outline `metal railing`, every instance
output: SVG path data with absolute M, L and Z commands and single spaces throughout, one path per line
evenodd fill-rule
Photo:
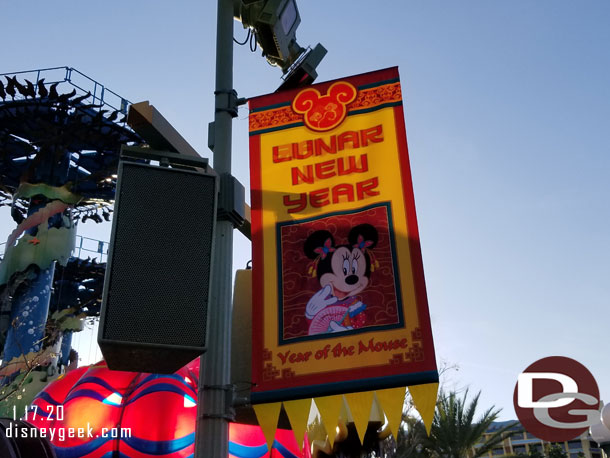
M 75 247 L 72 252 L 72 256 L 83 259 L 88 257 L 93 258 L 97 258 L 97 262 L 106 262 L 107 259 L 109 243 L 104 241 L 77 235 Z
M 65 67 L 54 67 L 35 70 L 30 70 L 15 72 L 1 73 L 0 77 L 7 76 L 19 76 L 30 80 L 36 85 L 41 78 L 45 79 L 44 84 L 50 84 L 66 82 L 85 93 L 90 92 L 93 98 L 93 104 L 101 105 L 105 105 L 124 114 L 127 114 L 127 110 L 131 102 L 79 71 L 71 67 L 63 66 Z

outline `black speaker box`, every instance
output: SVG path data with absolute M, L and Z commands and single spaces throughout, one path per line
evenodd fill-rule
M 109 368 L 115 370 L 160 373 L 172 373 L 205 351 L 211 266 L 216 218 L 218 185 L 216 175 L 188 169 L 153 166 L 136 162 L 120 161 L 111 238 L 100 316 L 98 342 Z

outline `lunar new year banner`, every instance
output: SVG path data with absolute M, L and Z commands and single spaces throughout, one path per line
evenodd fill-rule
M 261 403 L 418 384 L 438 381 L 427 302 L 408 157 L 400 85 L 397 68 L 383 70 L 250 99 L 250 145 L 252 208 L 253 277 L 253 403 Z

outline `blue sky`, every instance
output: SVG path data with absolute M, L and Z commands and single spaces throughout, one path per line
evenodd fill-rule
M 515 418 L 511 397 L 518 373 L 540 357 L 560 355 L 571 357 L 586 365 L 598 381 L 603 398 L 610 400 L 610 368 L 606 354 L 610 309 L 610 203 L 610 137 L 610 3 L 604 0 L 578 2 L 559 0 L 464 1 L 448 2 L 413 0 L 375 2 L 300 0 L 302 21 L 297 36 L 301 45 L 323 44 L 329 52 L 318 68 L 318 82 L 397 65 L 402 79 L 406 124 L 432 324 L 438 358 L 460 367 L 449 373 L 447 384 L 482 390 L 481 405 L 503 407 L 502 419 Z M 213 117 L 216 1 L 167 2 L 135 0 L 98 3 L 63 0 L 59 2 L 10 2 L 3 6 L 2 51 L 0 73 L 64 65 L 74 67 L 132 101 L 149 100 L 201 154 L 207 156 L 207 124 Z M 235 88 L 243 98 L 275 91 L 282 73 L 246 47 L 235 46 Z M 234 124 L 234 174 L 248 187 L 247 109 L 242 107 Z M 89 222 L 80 227 L 79 234 L 108 240 L 110 227 Z M 234 267 L 242 268 L 250 257 L 249 244 L 237 235 Z M 3 240 L 14 226 L 6 211 L 0 214 L 0 235 Z M 235 38 L 245 38 L 246 32 L 235 22 Z

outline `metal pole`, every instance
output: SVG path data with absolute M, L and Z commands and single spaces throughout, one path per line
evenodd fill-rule
M 230 221 L 217 221 L 216 230 L 208 323 L 208 350 L 201 358 L 200 377 L 198 399 L 198 415 L 196 429 L 195 458 L 223 458 L 228 456 L 229 428 L 232 394 L 230 386 L 230 363 L 232 300 L 232 266 L 233 226 Z M 232 120 L 235 102 L 233 95 L 233 11 L 232 0 L 218 0 L 217 21 L 215 114 L 213 128 L 213 167 L 219 175 L 231 173 L 231 156 Z

